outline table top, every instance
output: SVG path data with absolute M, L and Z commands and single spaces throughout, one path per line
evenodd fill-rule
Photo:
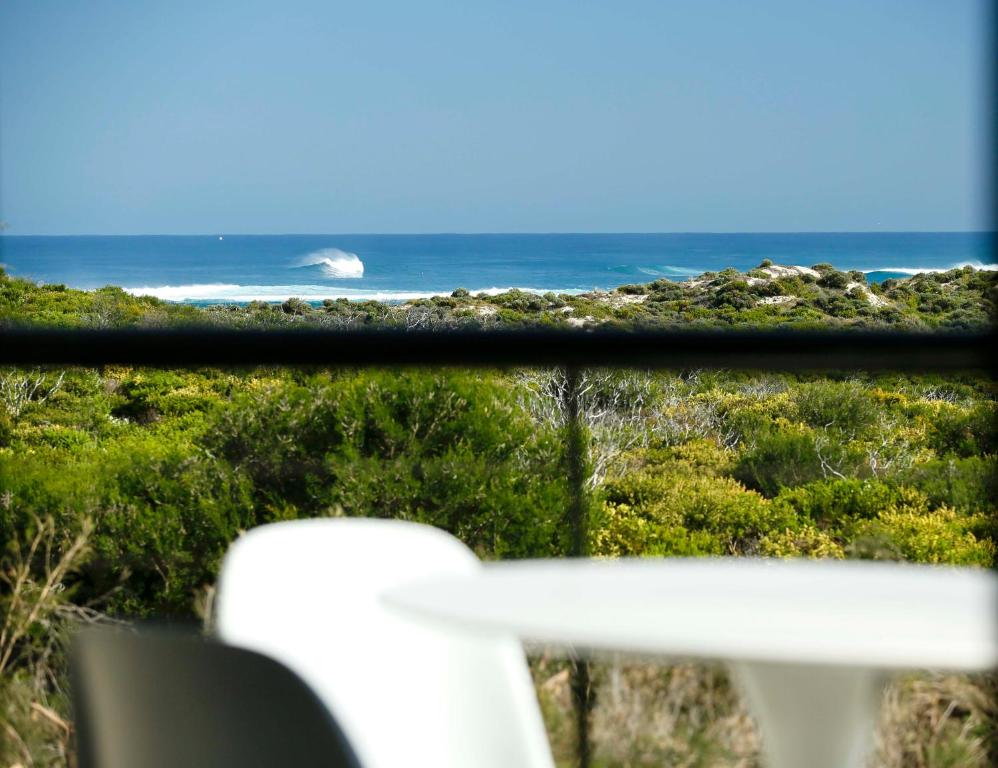
M 388 591 L 382 599 L 393 608 L 425 620 L 456 624 L 465 629 L 516 635 L 527 641 L 573 647 L 575 651 L 621 651 L 677 657 L 849 666 L 890 670 L 932 668 L 959 671 L 989 670 L 998 667 L 998 574 L 987 570 L 891 563 L 847 561 L 787 561 L 741 558 L 622 559 L 616 560 L 545 560 L 485 564 L 480 573 L 418 581 Z

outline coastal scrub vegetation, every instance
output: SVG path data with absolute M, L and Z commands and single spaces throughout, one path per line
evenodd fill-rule
M 547 557 L 566 553 L 565 380 L 557 371 L 161 370 L 108 366 L 98 369 L 0 369 L 0 765 L 61 766 L 72 763 L 72 725 L 64 670 L 67 638 L 79 624 L 160 618 L 189 623 L 204 619 L 220 557 L 239 533 L 262 523 L 304 517 L 381 516 L 429 523 L 454 533 L 484 558 Z M 808 375 L 714 371 L 635 372 L 585 371 L 582 384 L 591 552 L 598 556 L 739 556 L 853 558 L 994 567 L 998 558 L 995 473 L 998 450 L 994 383 L 984 376 Z M 763 264 L 746 275 L 730 270 L 681 283 L 662 280 L 605 293 L 539 296 L 515 291 L 495 296 L 454 295 L 396 305 L 340 301 L 200 307 L 170 304 L 109 288 L 88 292 L 0 276 L 0 323 L 6 326 L 149 327 L 207 323 L 238 327 L 318 327 L 353 328 L 762 326 L 981 329 L 990 321 L 997 288 L 994 274 L 965 269 L 866 286 L 861 274 Z M 595 667 L 593 729 L 596 761 L 601 765 L 755 765 L 759 743 L 752 724 L 723 670 L 704 665 L 656 667 L 623 662 Z M 875 762 L 882 766 L 986 766 L 998 759 L 998 686 L 993 676 L 907 676 L 889 688 Z M 541 654 L 532 663 L 556 755 L 568 765 L 572 743 L 567 674 L 562 663 Z
M 903 330 L 958 329 L 979 328 L 989 323 L 994 314 L 998 289 L 993 273 L 968 267 L 869 284 L 861 271 L 841 272 L 824 263 L 809 267 L 763 264 L 745 273 L 730 269 L 681 282 L 662 279 L 646 284 L 622 286 L 612 291 L 538 295 L 514 289 L 494 295 L 457 288 L 452 294 L 397 303 L 335 299 L 311 302 L 295 296 L 280 302 L 253 301 L 245 304 L 218 304 L 200 307 L 129 294 L 113 285 L 93 291 L 74 290 L 59 284 L 41 285 L 5 275 L 0 267 L 0 324 L 75 328 L 154 327 L 209 324 L 226 327 L 362 329 L 366 328 L 433 329 L 517 327 L 573 328 L 738 327 L 859 328 L 884 327 Z

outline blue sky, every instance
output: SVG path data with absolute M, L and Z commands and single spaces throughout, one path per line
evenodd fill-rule
M 984 188 L 989 161 L 985 120 L 986 4 L 976 0 L 879 0 L 700 2 L 573 0 L 294 2 L 172 0 L 168 3 L 7 0 L 0 7 L 0 214 L 11 234 L 153 233 L 962 230 L 987 228 Z

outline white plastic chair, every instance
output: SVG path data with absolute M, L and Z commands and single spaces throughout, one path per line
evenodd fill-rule
M 395 768 L 406 765 L 440 768 L 554 768 L 530 674 L 519 642 L 511 636 L 468 633 L 407 617 L 381 603 L 382 591 L 416 579 L 476 572 L 482 564 L 466 546 L 445 532 L 425 525 L 376 519 L 323 519 L 279 523 L 256 528 L 235 542 L 224 559 L 216 603 L 217 631 L 223 641 L 267 654 L 291 668 L 312 686 L 337 719 L 365 768 Z

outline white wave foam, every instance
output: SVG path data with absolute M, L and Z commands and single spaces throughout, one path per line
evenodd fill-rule
M 862 270 L 865 274 L 878 273 L 896 273 L 908 275 L 913 275 L 927 273 L 941 273 L 950 271 L 956 269 L 961 269 L 968 266 L 980 271 L 998 271 L 998 264 L 984 264 L 978 261 L 974 262 L 968 261 L 963 261 L 944 268 L 891 267 L 883 267 L 872 269 Z
M 356 254 L 343 251 L 336 248 L 329 248 L 312 252 L 296 260 L 292 266 L 296 267 L 321 266 L 324 276 L 335 279 L 353 279 L 362 278 L 364 273 L 364 264 Z
M 405 301 L 449 295 L 450 291 L 403 291 L 352 289 L 333 286 L 311 285 L 245 285 L 216 283 L 206 284 L 124 287 L 124 291 L 137 296 L 152 296 L 163 300 L 175 302 L 215 302 L 282 301 L 290 297 L 297 297 L 309 301 L 343 298 L 352 300 L 395 301 Z M 576 295 L 586 291 L 579 289 L 564 289 L 497 287 L 469 291 L 473 295 L 479 294 L 496 295 L 513 290 L 518 290 L 539 295 L 551 291 L 555 293 Z
M 655 277 L 688 277 L 699 276 L 704 271 L 692 269 L 665 265 L 664 266 L 646 267 L 638 267 L 637 271 L 643 274 Z

